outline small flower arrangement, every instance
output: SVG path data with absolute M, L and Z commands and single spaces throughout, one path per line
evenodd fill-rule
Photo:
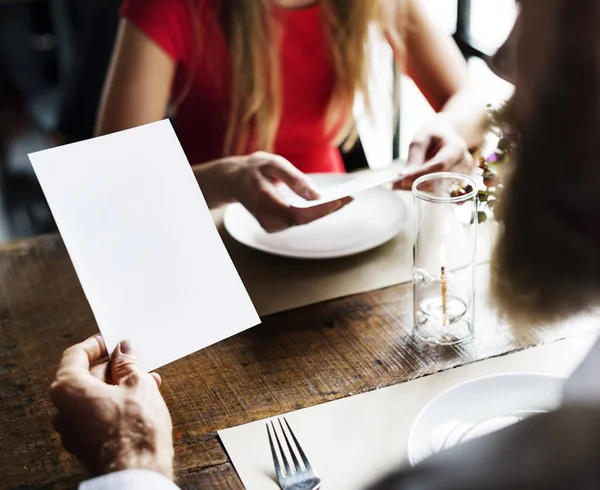
M 503 189 L 503 171 L 507 166 L 514 154 L 517 141 L 516 134 L 510 130 L 505 113 L 506 105 L 497 110 L 493 106 L 487 105 L 490 124 L 490 131 L 499 138 L 496 147 L 487 157 L 479 156 L 478 166 L 482 180 L 482 185 L 478 192 L 478 215 L 479 223 L 484 223 L 491 215 L 494 219 L 498 219 L 497 213 L 494 212 L 498 203 Z

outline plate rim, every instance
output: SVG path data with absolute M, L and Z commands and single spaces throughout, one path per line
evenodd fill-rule
M 415 436 L 416 428 L 424 415 L 432 405 L 449 392 L 463 387 L 467 385 L 487 379 L 498 378 L 523 377 L 528 377 L 533 376 L 565 381 L 570 378 L 566 376 L 530 371 L 524 371 L 526 372 L 500 373 L 486 375 L 463 381 L 445 389 L 427 402 L 420 411 L 411 426 L 407 440 L 407 460 L 412 468 L 423 460 L 415 461 L 414 446 L 412 442 Z M 437 453 L 431 453 L 426 457 L 429 457 Z
M 274 256 L 302 260 L 324 260 L 342 258 L 360 254 L 379 247 L 388 242 L 401 233 L 409 220 L 408 212 L 408 208 L 401 197 L 394 191 L 390 189 L 379 187 L 367 190 L 366 192 L 384 190 L 393 199 L 397 201 L 403 210 L 403 216 L 396 230 L 385 235 L 383 239 L 377 245 L 369 244 L 347 250 L 343 252 L 315 253 L 303 252 L 289 253 L 276 251 L 262 247 L 250 244 L 236 233 L 231 231 L 230 226 L 226 225 L 231 218 L 231 214 L 235 208 L 243 205 L 239 202 L 227 204 L 223 214 L 223 225 L 229 236 L 239 243 L 246 247 Z M 312 173 L 307 176 L 324 176 L 328 177 L 337 176 L 349 177 L 353 174 Z

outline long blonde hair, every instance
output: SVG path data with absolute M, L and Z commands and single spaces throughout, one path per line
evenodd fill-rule
M 282 99 L 280 79 L 279 54 L 281 30 L 268 10 L 273 0 L 218 0 L 218 14 L 229 45 L 232 77 L 230 114 L 224 145 L 224 155 L 244 153 L 248 147 L 272 152 L 281 117 Z M 366 108 L 370 107 L 368 87 L 368 54 L 367 50 L 369 25 L 379 19 L 379 5 L 381 0 L 320 0 L 323 25 L 330 44 L 331 55 L 335 74 L 335 83 L 327 111 L 326 124 L 331 133 L 332 143 L 339 144 L 343 141 L 355 139 L 354 122 L 351 109 L 356 91 L 362 92 Z

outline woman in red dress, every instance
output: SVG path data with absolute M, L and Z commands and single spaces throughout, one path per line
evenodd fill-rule
M 304 173 L 344 171 L 338 144 L 352 140 L 354 128 L 351 108 L 356 92 L 362 92 L 368 104 L 366 50 L 369 26 L 377 22 L 393 49 L 397 63 L 412 77 L 438 114 L 416 134 L 409 153 L 409 179 L 426 172 L 449 169 L 465 161 L 466 150 L 478 144 L 483 134 L 484 107 L 468 92 L 466 64 L 451 39 L 439 34 L 417 0 L 125 0 L 121 9 L 122 21 L 99 117 L 98 134 L 104 134 L 160 120 L 171 110 L 175 115 L 178 135 L 209 206 L 238 201 L 245 205 L 267 231 L 277 231 L 295 224 L 304 224 L 341 208 L 349 198 L 309 209 L 290 208 L 277 194 L 275 183 L 282 182 L 307 200 L 318 197 Z

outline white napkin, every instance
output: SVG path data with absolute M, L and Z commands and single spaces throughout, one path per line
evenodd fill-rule
M 411 426 L 421 409 L 433 398 L 446 389 L 464 381 L 486 375 L 510 372 L 534 372 L 568 376 L 584 357 L 596 340 L 598 333 L 592 332 L 552 344 L 497 358 L 490 359 L 409 382 L 289 413 L 286 417 L 311 463 L 322 478 L 324 488 L 331 490 L 359 490 L 386 474 L 406 464 L 407 439 Z M 219 431 L 219 435 L 245 487 L 249 490 L 275 490 L 279 488 L 274 479 L 274 470 L 264 420 Z

